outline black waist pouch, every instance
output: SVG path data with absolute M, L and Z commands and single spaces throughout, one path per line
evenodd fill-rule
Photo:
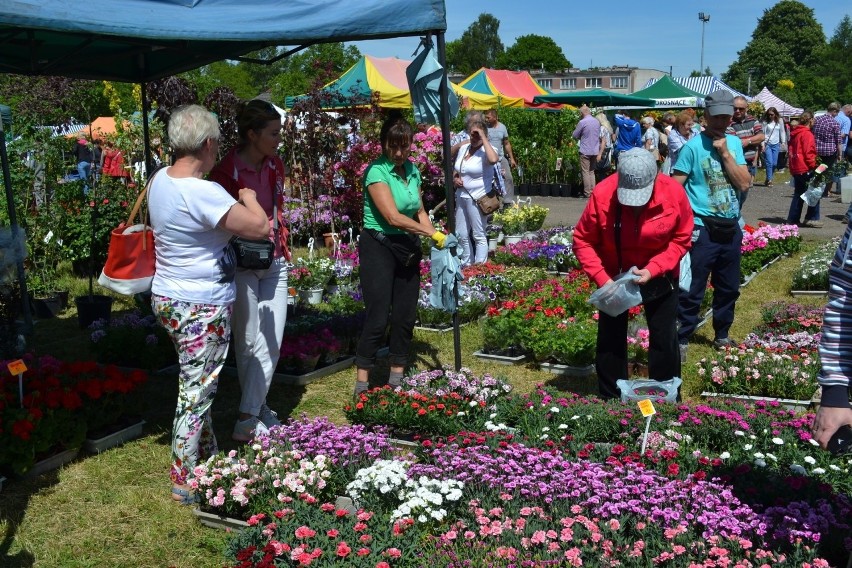
M 646 283 L 639 286 L 643 304 L 659 299 L 670 293 L 679 286 L 669 274 L 665 274 L 652 279 Z
M 725 218 L 712 216 L 700 217 L 708 233 L 711 242 L 719 244 L 730 244 L 733 240 L 738 228 L 738 219 Z
M 422 251 L 419 237 L 411 234 L 389 235 L 383 233 L 372 229 L 365 229 L 372 237 L 384 246 L 389 248 L 397 262 L 404 267 L 408 267 L 417 266 L 422 258 Z
M 254 240 L 237 237 L 231 238 L 231 245 L 235 253 L 238 267 L 255 270 L 268 269 L 271 265 L 274 258 L 275 245 L 268 239 Z

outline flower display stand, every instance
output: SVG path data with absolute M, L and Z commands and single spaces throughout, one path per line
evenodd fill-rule
M 249 526 L 247 522 L 237 518 L 229 517 L 210 512 L 204 511 L 197 507 L 191 510 L 201 524 L 208 527 L 222 530 L 238 532 Z M 356 514 L 358 510 L 351 498 L 344 496 L 338 496 L 335 500 L 335 508 L 339 510 L 344 510 L 350 515 Z
M 130 440 L 140 437 L 144 429 L 146 422 L 140 419 L 134 423 L 128 425 L 116 431 L 97 438 L 87 438 L 84 442 L 84 449 L 90 453 L 97 454 L 114 447 L 121 445 Z
M 594 364 L 583 366 L 568 365 L 552 363 L 541 363 L 540 366 L 541 370 L 556 375 L 572 377 L 591 377 L 595 372 L 595 368 Z
M 316 369 L 310 372 L 302 374 L 274 373 L 272 378 L 273 382 L 281 384 L 300 386 L 306 385 L 323 377 L 330 375 L 354 365 L 354 356 L 351 356 L 322 367 Z
M 802 297 L 807 296 L 814 296 L 818 297 L 821 296 L 826 296 L 829 292 L 826 290 L 791 290 L 790 292 L 791 296 L 795 297 L 800 296 Z
M 427 332 L 441 333 L 452 332 L 453 328 L 453 324 L 448 324 L 439 327 L 415 325 L 414 329 Z M 469 325 L 470 322 L 459 323 L 459 328 Z
M 25 479 L 30 479 L 59 468 L 77 458 L 81 448 L 72 448 L 57 453 L 34 463 L 32 467 L 25 473 L 21 477 Z
M 760 401 L 767 402 L 776 402 L 787 409 L 799 412 L 806 412 L 811 406 L 812 400 L 800 400 L 747 395 L 741 395 L 721 393 L 714 393 L 705 391 L 701 393 L 701 397 L 709 399 L 716 398 L 731 399 L 743 402 L 756 402 Z
M 237 531 L 238 532 L 249 526 L 247 522 L 240 519 L 228 517 L 208 512 L 203 511 L 199 508 L 194 508 L 193 513 L 202 525 L 212 528 L 223 530 Z
M 481 359 L 489 361 L 497 364 L 506 365 L 513 365 L 521 363 L 527 360 L 527 356 L 520 348 L 514 347 L 509 348 L 492 352 L 487 352 L 482 350 L 473 352 L 473 355 Z

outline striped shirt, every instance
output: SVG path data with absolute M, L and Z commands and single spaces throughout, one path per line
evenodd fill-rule
M 737 136 L 743 144 L 743 151 L 746 162 L 752 162 L 756 157 L 759 145 L 755 144 L 746 145 L 744 141 L 762 132 L 762 125 L 753 117 L 747 115 L 742 122 L 732 122 L 727 128 L 726 133 L 732 135 Z
M 824 313 L 822 333 L 819 348 L 819 353 L 821 360 L 821 370 L 817 380 L 823 388 L 821 404 L 828 407 L 848 407 L 850 379 L 852 375 L 852 258 L 850 258 L 850 245 L 852 245 L 852 224 L 848 225 L 829 269 L 829 300 Z
M 838 147 L 842 142 L 840 126 L 831 114 L 827 113 L 816 118 L 813 124 L 812 129 L 816 144 L 816 148 L 818 156 L 833 156 L 838 154 Z

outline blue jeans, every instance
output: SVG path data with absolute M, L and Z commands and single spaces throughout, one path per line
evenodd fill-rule
M 777 164 L 778 157 L 780 150 L 780 144 L 766 144 L 763 158 L 766 171 L 766 181 L 768 182 L 772 181 L 775 168 Z
M 793 175 L 794 185 L 794 194 L 791 203 L 786 222 L 789 224 L 798 224 L 800 221 L 801 213 L 804 203 L 800 196 L 808 189 L 808 182 L 811 177 L 806 174 L 797 174 Z M 805 216 L 805 221 L 816 221 L 820 219 L 820 206 L 819 201 L 815 207 L 808 206 Z
M 84 195 L 87 195 L 89 189 L 88 182 L 91 169 L 91 163 L 83 161 L 77 163 L 77 168 L 79 179 L 84 182 Z
M 710 239 L 708 230 L 703 226 L 695 225 L 699 232 L 698 240 L 694 242 L 690 254 L 692 273 L 692 283 L 688 294 L 681 293 L 679 297 L 678 316 L 680 327 L 678 334 L 680 344 L 687 344 L 697 328 L 700 307 L 706 291 L 708 276 L 713 287 L 713 325 L 716 340 L 726 338 L 733 322 L 735 305 L 739 296 L 742 231 L 738 228 L 735 233 L 732 242 L 728 244 L 713 243 Z

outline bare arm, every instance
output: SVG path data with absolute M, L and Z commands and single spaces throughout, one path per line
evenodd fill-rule
M 509 141 L 508 137 L 503 139 L 503 143 L 504 155 L 506 156 L 509 163 L 512 168 L 517 168 L 517 164 L 514 156 L 511 144 Z
M 250 239 L 259 239 L 268 238 L 270 229 L 267 215 L 256 199 L 255 191 L 244 187 L 240 192 L 240 198 L 222 218 L 218 223 L 219 227 L 238 236 Z
M 389 186 L 383 182 L 376 182 L 368 185 L 368 192 L 374 203 L 382 216 L 391 226 L 414 234 L 428 237 L 435 233 L 435 229 L 429 220 L 426 214 L 421 201 L 421 206 L 417 214 L 417 220 L 411 218 L 399 212 Z

